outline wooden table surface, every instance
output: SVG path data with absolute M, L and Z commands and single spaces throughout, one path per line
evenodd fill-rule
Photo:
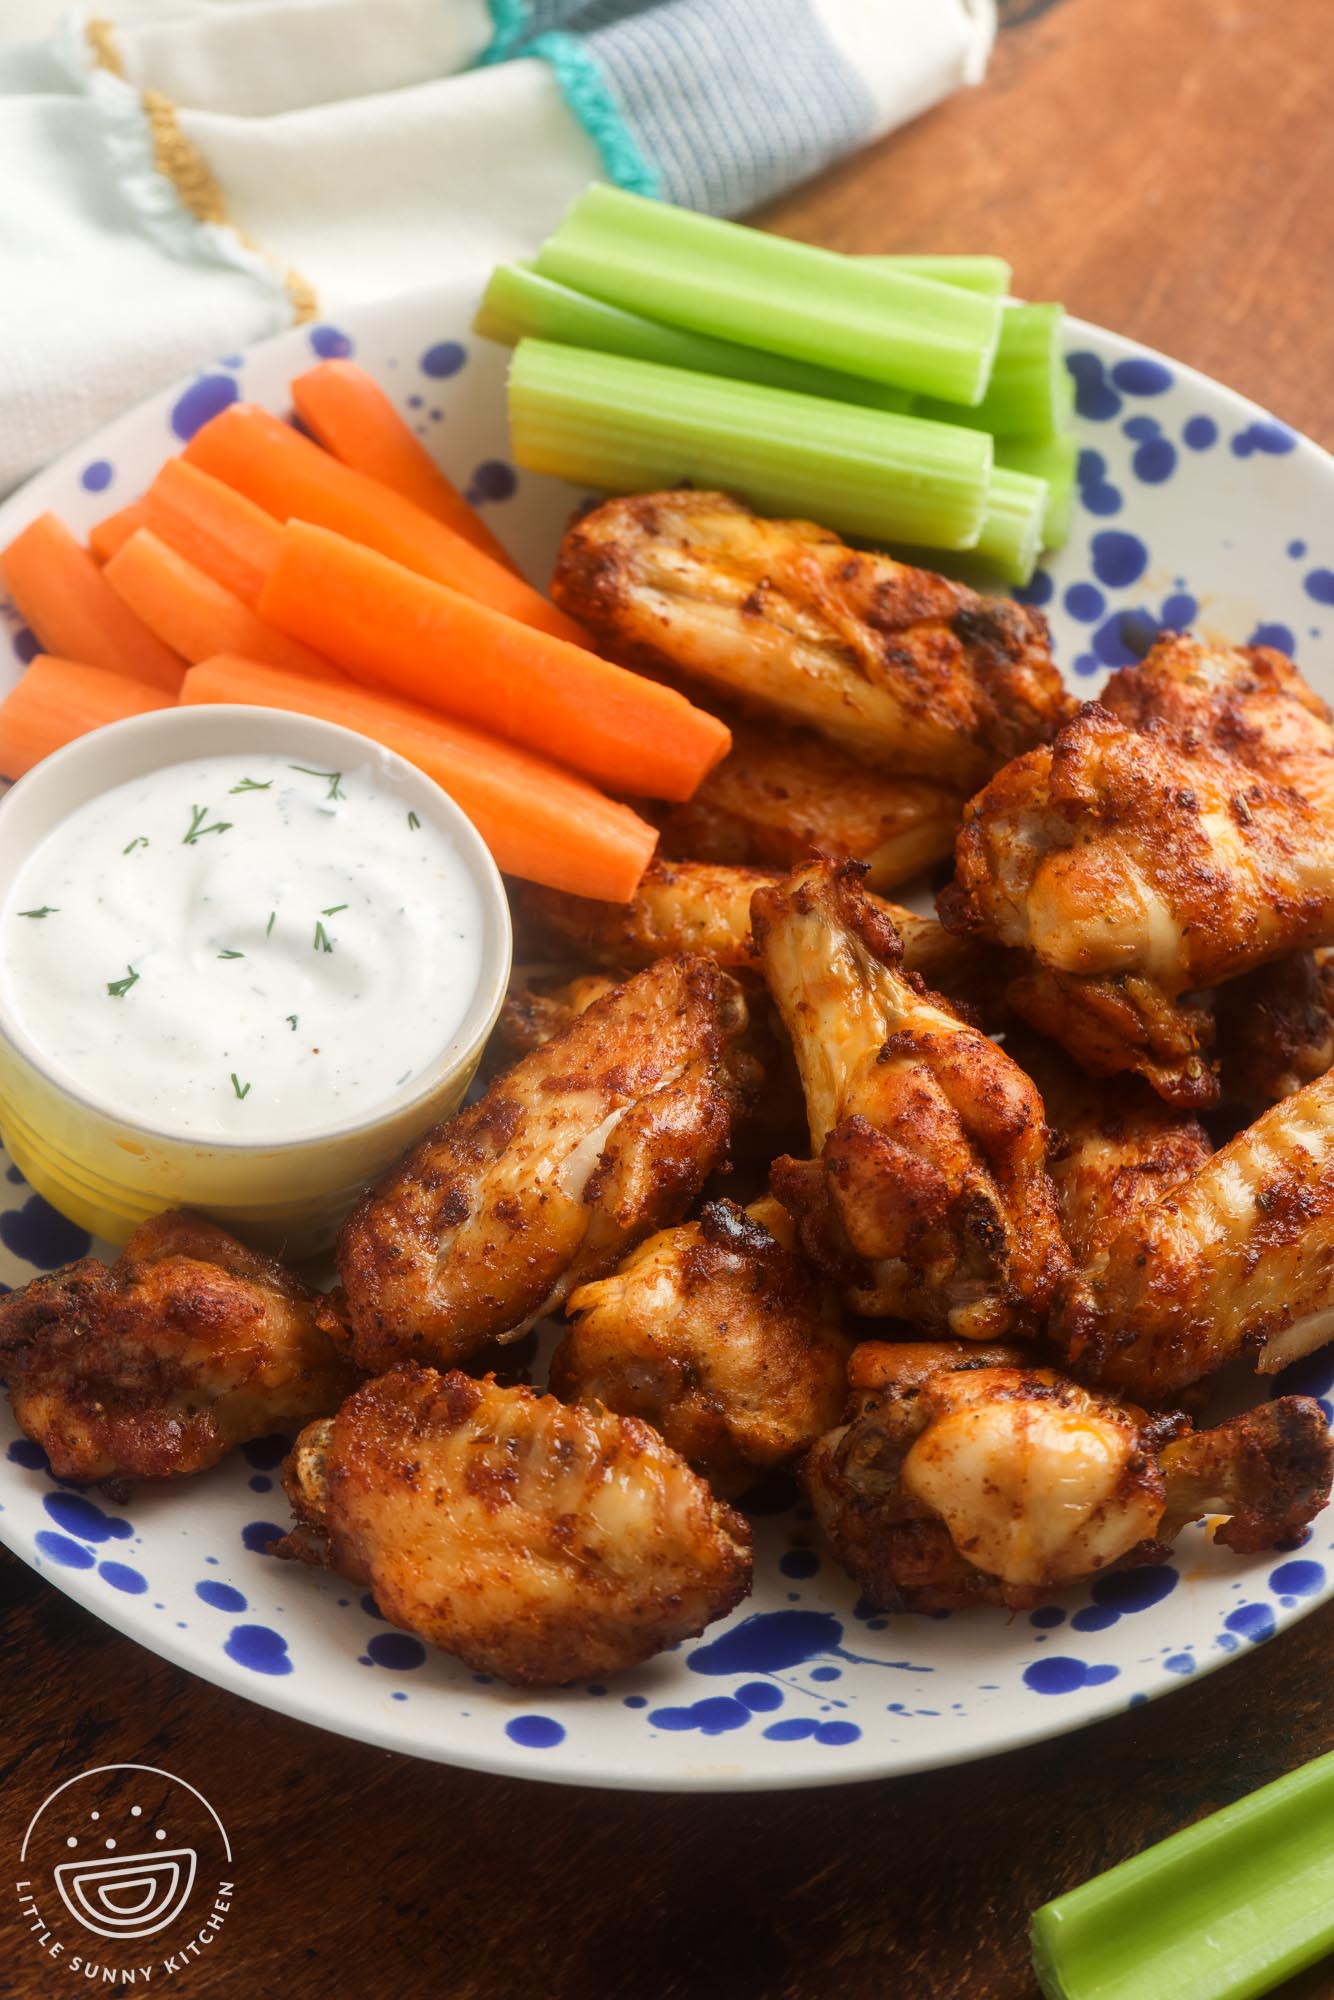
M 1034 1749 L 932 1775 L 862 1787 L 750 1797 L 625 1796 L 495 1780 L 405 1760 L 289 1722 L 193 1679 L 115 1635 L 10 1558 L 0 1563 L 0 1846 L 9 1854 L 35 1805 L 62 1779 L 101 1762 L 163 1765 L 209 1793 L 237 1843 L 239 1897 L 216 1958 L 190 1969 L 192 1995 L 469 2000 L 676 2000 L 817 2000 L 1035 2000 L 1024 1935 L 1030 1910 L 1050 1896 L 1334 1745 L 1328 1662 L 1334 1606 L 1162 1703 Z M 988 82 L 780 203 L 764 219 L 781 230 L 847 250 L 996 250 L 1013 259 L 1021 293 L 1050 297 L 1216 374 L 1334 446 L 1334 213 L 1327 0 L 1011 0 Z M 0 1993 L 30 2000 L 72 1990 L 69 1975 L 42 1968 L 18 1933 L 9 1896 L 0 1907 Z M 1329 1967 L 1287 1990 L 1308 2000 L 1334 1991 Z

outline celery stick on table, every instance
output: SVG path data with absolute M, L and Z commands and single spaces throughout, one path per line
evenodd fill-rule
M 978 404 L 987 387 L 1003 310 L 1000 301 L 960 287 L 868 266 L 866 262 L 595 184 L 580 197 L 538 253 L 538 273 L 645 317 L 965 405 Z
M 895 415 L 527 338 L 516 348 L 509 375 L 509 416 L 513 455 L 519 466 L 606 491 L 629 493 L 690 483 L 736 491 L 762 513 L 810 517 L 844 535 L 957 550 L 975 546 L 986 516 L 994 453 L 987 433 Z
M 930 397 L 914 405 L 919 414 L 982 428 L 997 436 L 1050 437 L 1067 427 L 1069 419 L 1069 379 L 1063 355 L 1064 308 L 1058 304 L 1017 302 L 1004 306 L 998 345 L 987 390 L 980 402 L 967 409 Z
M 1043 548 L 1055 550 L 1063 546 L 1068 538 L 1072 518 L 1079 443 L 1072 434 L 1064 433 L 1053 438 L 1036 440 L 1009 438 L 995 440 L 995 466 L 1011 472 L 1028 474 L 1046 481 L 1048 494 L 1041 539 Z
M 1012 270 L 1008 261 L 998 256 L 961 254 L 891 254 L 863 256 L 862 261 L 875 266 L 954 285 L 993 297 L 1004 297 L 1011 289 Z
M 996 466 L 992 473 L 985 516 L 974 553 L 1003 580 L 1012 584 L 1025 584 L 1031 579 L 1043 546 L 1049 488 L 1046 479 Z

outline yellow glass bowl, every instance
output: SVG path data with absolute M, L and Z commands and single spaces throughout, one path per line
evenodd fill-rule
M 496 865 L 470 821 L 441 788 L 407 761 L 352 730 L 295 714 L 260 707 L 199 705 L 159 711 L 102 728 L 44 759 L 0 800 L 0 909 L 31 851 L 82 803 L 122 783 L 194 757 L 272 751 L 325 770 L 371 767 L 377 782 L 448 837 L 474 881 L 483 915 L 477 983 L 460 1028 L 413 1084 L 361 1117 L 277 1143 L 222 1137 L 202 1141 L 141 1122 L 128 1110 L 64 1075 L 14 1016 L 0 972 L 0 1135 L 22 1175 L 62 1214 L 101 1238 L 122 1243 L 142 1221 L 172 1206 L 196 1208 L 234 1229 L 243 1239 L 299 1257 L 325 1249 L 356 1196 L 429 1127 L 458 1109 L 497 1017 L 510 973 L 511 929 L 507 899 Z

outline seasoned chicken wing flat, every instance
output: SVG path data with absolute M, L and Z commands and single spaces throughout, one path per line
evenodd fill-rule
M 809 522 L 764 520 L 727 495 L 683 489 L 608 501 L 569 528 L 560 551 L 551 594 L 617 657 L 630 664 L 689 675 L 786 721 L 815 728 L 854 754 L 884 769 L 967 793 L 1009 758 L 1050 736 L 1073 707 L 1052 661 L 1042 615 L 1010 601 L 985 598 L 936 574 L 851 549 Z
M 850 1348 L 813 1269 L 794 1250 L 790 1221 L 780 1204 L 767 1196 L 744 1211 L 729 1201 L 710 1203 L 697 1220 L 660 1233 L 641 1246 L 610 1276 L 581 1287 L 567 1302 L 573 1325 L 552 1360 L 550 1386 L 556 1394 L 644 1418 L 721 1493 L 739 1493 L 766 1471 L 792 1461 L 841 1416 L 846 1392 L 845 1365 Z
M 1159 1402 L 1235 1358 L 1250 1357 L 1260 1373 L 1270 1375 L 1334 1337 L 1334 1072 L 1279 1102 L 1150 1206 L 1141 1210 L 1061 1287 L 1048 1330 L 1083 1377 Z
M 636 1241 L 679 1218 L 706 1178 L 726 1157 L 740 1095 L 730 1058 L 747 1018 L 739 987 L 710 959 L 685 955 L 660 961 L 594 1003 L 559 1034 L 494 1081 L 480 1100 L 431 1132 L 365 1197 L 343 1226 L 337 1250 L 356 1358 L 370 1370 L 416 1354 L 447 1363 L 463 1358 L 488 1339 L 514 1335 L 560 1303 L 569 1289 L 610 1269 Z
M 285 1483 L 298 1524 L 274 1552 L 328 1568 L 371 1590 L 384 1617 L 482 1670 L 517 1685 L 555 1685 L 630 1668 L 729 1612 L 751 1589 L 750 1530 L 646 1424 L 596 1408 L 566 1407 L 548 1395 L 405 1364 L 366 1384 L 331 1419 L 304 1430 L 285 1466 Z
M 1312 690 L 1291 660 L 1273 649 L 1262 647 L 1233 648 L 1180 635 L 1159 640 L 1142 662 L 1112 676 L 1099 699 L 1126 726 L 1138 729 L 1160 723 L 1187 752 L 1204 751 L 1231 759 L 1264 776 L 1295 788 L 1319 813 L 1334 817 L 1334 720 L 1326 703 Z
M 1050 1369 L 1026 1366 L 1017 1351 L 866 1343 L 851 1357 L 849 1421 L 815 1445 L 804 1474 L 818 1520 L 839 1557 L 872 1602 L 885 1609 L 941 1609 L 985 1601 L 1021 1610 L 1116 1563 L 1161 1559 L 1165 1544 L 1187 1522 L 1210 1510 L 1232 1516 L 1215 1537 L 1239 1550 L 1293 1546 L 1329 1496 L 1334 1451 L 1320 1406 L 1309 1398 L 1288 1397 L 1194 1437 L 1184 1416 L 1151 1419 L 1141 1410 L 1090 1392 Z
M 236 1445 L 335 1408 L 358 1378 L 333 1344 L 343 1333 L 333 1302 L 309 1292 L 274 1260 L 250 1251 L 217 1226 L 194 1214 L 172 1210 L 140 1226 L 112 1266 L 86 1258 L 0 1298 L 0 1367 L 20 1427 L 44 1448 L 56 1476 L 90 1483 L 199 1473 Z
M 1099 704 L 1088 704 L 1055 740 L 1008 765 L 968 806 L 956 847 L 956 878 L 938 901 L 945 926 L 1025 953 L 1029 968 L 1006 989 L 1015 1011 L 1054 1038 L 1094 1075 L 1138 1070 L 1163 1097 L 1192 1108 L 1216 1100 L 1218 1083 L 1205 1053 L 1212 1021 L 1181 996 L 1334 937 L 1334 829 L 1288 788 L 1204 751 L 1188 756 L 1160 723 L 1129 731 Z
M 1334 1063 L 1334 964 L 1328 951 L 1294 953 L 1224 985 L 1215 998 L 1216 1037 L 1224 1099 L 1258 1113 L 1324 1074 Z
M 900 968 L 896 930 L 858 887 L 856 864 L 813 863 L 754 897 L 753 920 L 768 983 L 792 1040 L 806 1095 L 812 1159 L 775 1162 L 773 1190 L 798 1220 L 802 1247 L 837 1280 L 853 1312 L 895 1316 L 979 1339 L 1034 1325 L 1068 1261 L 1046 1165 L 1046 1129 L 1039 1091 L 1006 1053 Z
M 960 793 L 919 780 L 894 777 L 872 768 L 817 734 L 729 717 L 734 747 L 687 802 L 658 813 L 660 855 L 692 861 L 790 868 L 817 854 L 866 861 L 868 888 L 886 891 L 950 854 L 965 799 Z

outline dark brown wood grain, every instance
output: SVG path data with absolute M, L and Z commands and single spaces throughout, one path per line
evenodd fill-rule
M 1334 1745 L 1334 1606 L 1163 1703 L 1026 1752 L 896 1783 L 754 1798 L 642 1796 L 574 1791 L 481 1778 L 346 1743 L 239 1701 L 178 1671 L 101 1626 L 16 1562 L 0 1560 L 0 1853 L 12 1857 L 27 1817 L 55 1783 L 99 1761 L 157 1762 L 204 1788 L 237 1842 L 238 1902 L 216 1959 L 191 1969 L 189 1994 L 291 2000 L 530 2000 L 1035 2000 L 1024 1933 L 1036 1904 Z M 843 249 L 996 250 L 1012 257 L 1023 293 L 1051 297 L 1219 375 L 1334 446 L 1334 160 L 1328 0 L 1011 0 L 989 81 L 770 210 L 771 226 Z M 7 1900 L 0 1903 L 0 1994 L 26 2000 L 82 1990 L 32 1960 Z M 1289 2000 L 1328 2000 L 1334 1976 L 1325 1968 L 1289 1990 Z

